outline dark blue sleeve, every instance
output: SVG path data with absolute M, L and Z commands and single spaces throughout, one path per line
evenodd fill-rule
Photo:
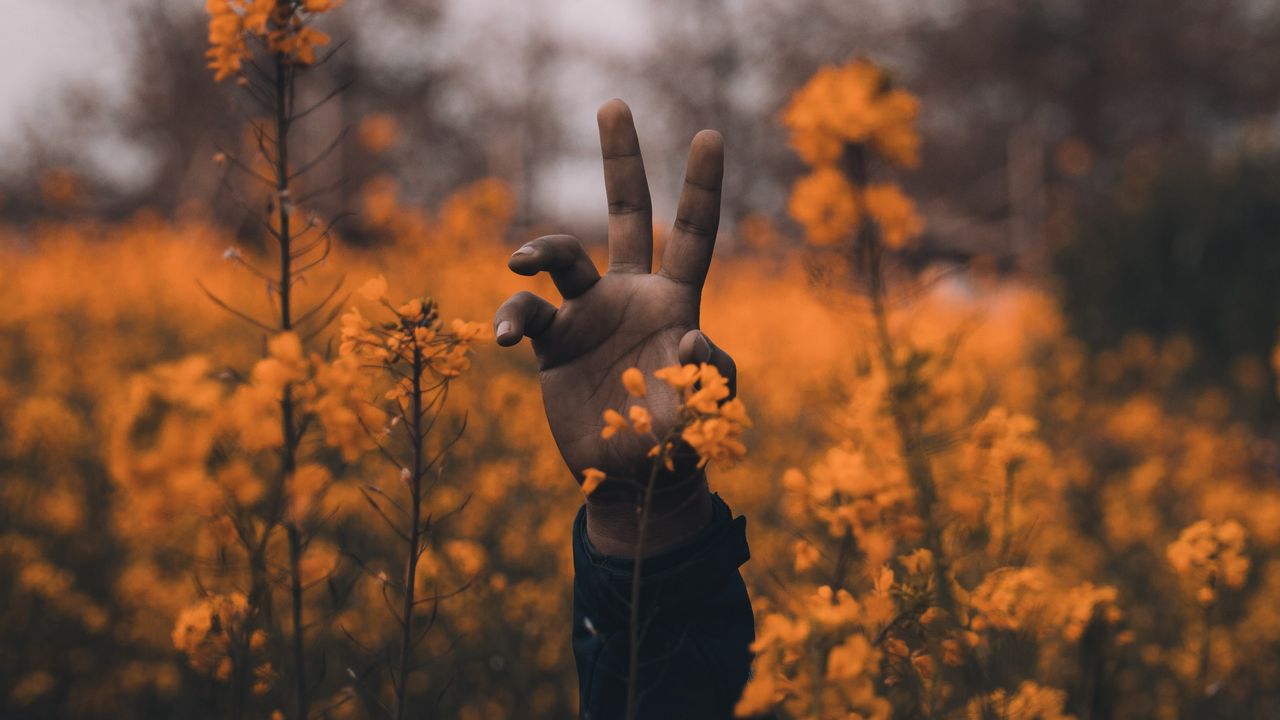
M 754 639 L 754 616 L 739 568 L 749 558 L 744 517 L 735 517 L 718 495 L 713 495 L 713 520 L 691 541 L 642 562 L 640 617 L 641 628 L 638 718 L 713 720 L 730 716 L 748 676 L 751 660 L 749 646 Z M 575 519 L 573 541 L 575 574 L 573 646 L 580 686 L 580 718 L 588 720 L 615 720 L 625 717 L 629 655 L 629 615 L 633 559 L 600 555 L 587 539 L 584 507 Z

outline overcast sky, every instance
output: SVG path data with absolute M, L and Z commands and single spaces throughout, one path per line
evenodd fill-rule
M 129 43 L 129 8 L 139 0 L 0 0 L 0 65 L 6 69 L 0 75 L 0 133 L 9 134 L 26 122 L 39 119 L 39 114 L 54 109 L 64 88 L 73 83 L 97 86 L 116 92 L 122 91 Z M 593 43 L 620 53 L 641 47 L 646 17 L 641 0 L 522 0 L 515 4 L 501 0 L 450 0 L 449 20 L 464 36 L 476 31 L 499 33 L 519 31 L 528 8 L 537 7 L 545 27 L 568 39 L 590 38 Z M 204 0 L 167 0 L 201 9 Z
M 0 135 L 8 138 L 26 122 L 38 122 L 42 114 L 55 111 L 61 94 L 70 83 L 109 87 L 118 92 L 123 86 L 124 71 L 123 32 L 127 24 L 124 14 L 133 0 L 0 0 L 0 79 Z

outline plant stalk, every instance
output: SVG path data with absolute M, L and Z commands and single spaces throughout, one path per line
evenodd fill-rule
M 416 576 L 421 538 L 421 491 L 423 451 L 421 374 L 424 368 L 422 350 L 415 339 L 413 355 L 413 391 L 412 402 L 413 412 L 410 427 L 413 439 L 413 465 L 410 478 L 411 506 L 408 551 L 401 622 L 402 636 L 398 678 L 396 686 L 395 720 L 402 720 L 405 716 L 408 678 L 411 668 L 411 654 L 413 642 L 413 619 L 415 603 Z

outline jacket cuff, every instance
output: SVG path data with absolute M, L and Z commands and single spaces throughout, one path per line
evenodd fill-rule
M 718 494 L 712 494 L 712 521 L 694 537 L 682 544 L 656 555 L 643 558 L 641 569 L 641 607 L 644 615 L 661 611 L 684 610 L 715 593 L 738 568 L 749 559 L 744 516 L 733 517 L 730 509 Z M 628 622 L 634 558 L 604 555 L 595 549 L 586 534 L 585 506 L 579 510 L 574 523 L 573 541 L 576 590 L 593 610 L 598 620 Z

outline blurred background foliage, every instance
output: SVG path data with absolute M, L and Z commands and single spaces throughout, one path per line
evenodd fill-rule
M 311 118 L 305 132 L 313 145 L 377 112 L 399 129 L 394 151 L 373 157 L 351 142 L 321 168 L 316 187 L 342 179 L 342 186 L 314 202 L 323 213 L 356 208 L 367 182 L 394 177 L 404 201 L 427 203 L 460 184 L 491 176 L 507 180 L 518 196 L 512 235 L 526 235 L 552 221 L 591 238 L 601 222 L 580 181 L 565 176 L 593 162 L 594 142 L 566 107 L 590 108 L 609 94 L 625 94 L 638 109 L 651 169 L 658 183 L 677 178 L 685 139 L 702 126 L 719 128 L 731 144 L 725 198 L 728 230 L 754 214 L 781 218 L 787 188 L 801 170 L 775 119 L 789 94 L 821 64 L 859 55 L 874 57 L 920 97 L 929 170 L 904 181 L 931 220 L 920 260 L 983 256 L 1063 282 L 1073 326 L 1092 344 L 1114 345 L 1129 330 L 1195 336 L 1229 353 L 1261 357 L 1268 343 L 1242 341 L 1274 331 L 1271 296 L 1249 291 L 1248 269 L 1268 267 L 1266 199 L 1278 141 L 1274 112 L 1280 93 L 1266 70 L 1280 51 L 1280 11 L 1260 0 L 1105 2 L 1101 0 L 950 0 L 905 7 L 875 2 L 724 0 L 653 4 L 621 14 L 633 40 L 620 46 L 589 33 L 567 34 L 552 23 L 572 7 L 531 2 L 510 13 L 484 3 L 451 4 L 437 0 L 368 0 L 358 10 L 328 19 L 327 30 L 347 43 L 345 51 L 317 71 L 305 92 L 342 87 L 342 95 Z M 123 218 L 144 207 L 170 216 L 189 203 L 209 204 L 218 218 L 251 233 L 244 209 L 218 188 L 220 171 L 206 159 L 243 128 L 243 105 L 228 88 L 211 85 L 198 52 L 206 30 L 198 6 L 139 0 L 108 13 L 132 50 L 124 96 L 72 85 L 58 123 L 27 123 L 22 152 L 0 180 L 6 216 L 16 221 L 79 213 Z M 1105 270 L 1070 259 L 1097 241 L 1136 261 Z M 104 137 L 138 169 L 124 180 L 101 171 Z M 1165 222 L 1203 239 L 1183 238 L 1172 262 L 1153 262 L 1147 250 L 1172 244 Z M 77 203 L 58 202 L 57 175 L 88 190 Z M 1225 303 L 1220 307 L 1162 313 L 1168 299 Z M 1202 278 L 1207 293 L 1186 292 L 1178 268 Z M 1208 362 L 1204 370 L 1217 381 L 1232 362 Z M 350 242 L 368 242 L 357 229 L 348 229 Z M 1237 326 L 1211 330 L 1216 317 Z M 1215 258 L 1213 270 L 1199 266 L 1203 256 Z

